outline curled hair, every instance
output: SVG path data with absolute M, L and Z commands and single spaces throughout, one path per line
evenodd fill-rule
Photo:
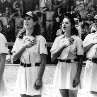
M 84 29 L 86 25 L 89 29 L 89 24 L 90 23 L 84 22 L 81 27 L 83 28 L 81 29 Z
M 72 14 L 68 13 L 65 13 L 64 16 L 64 18 L 68 18 L 70 20 L 71 26 L 71 35 L 78 35 L 78 31 L 76 27 L 75 26 L 75 22 L 73 17 Z

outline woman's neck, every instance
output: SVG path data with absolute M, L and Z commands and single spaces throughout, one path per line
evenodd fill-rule
M 66 38 L 70 38 L 71 37 L 71 33 L 69 31 L 68 33 L 64 33 L 64 34 Z
M 33 29 L 27 29 L 26 32 L 26 36 L 31 36 L 33 32 Z

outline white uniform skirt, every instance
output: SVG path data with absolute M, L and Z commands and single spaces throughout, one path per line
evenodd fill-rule
M 53 84 L 55 88 L 62 89 L 66 89 L 75 90 L 79 88 L 80 86 L 79 84 L 77 87 L 73 88 L 73 81 L 75 77 L 77 70 L 77 65 L 78 67 L 77 63 L 72 63 L 58 62 L 58 64 L 57 64 L 54 78 Z
M 84 89 L 88 91 L 96 91 L 97 93 L 97 64 L 94 63 L 88 60 L 86 63 L 84 74 L 83 78 L 83 82 L 82 89 Z
M 20 66 L 18 72 L 17 79 L 16 83 L 15 92 L 19 94 L 24 94 L 33 96 L 34 95 L 40 95 L 41 94 L 41 90 L 43 89 L 37 90 L 35 89 L 34 86 L 36 80 L 38 76 L 39 68 L 39 66 L 26 67 Z

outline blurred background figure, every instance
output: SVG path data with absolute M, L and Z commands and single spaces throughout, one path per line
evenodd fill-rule
M 94 16 L 94 21 L 92 25 L 91 26 L 91 32 L 94 33 L 97 31 L 97 15 Z
M 52 35 L 53 31 L 52 33 L 53 27 L 53 25 L 54 21 L 53 23 L 54 19 L 54 10 L 53 12 L 52 7 L 50 7 L 49 10 L 45 11 L 46 15 L 46 27 L 47 37 L 47 41 L 52 41 Z
M 15 36 L 16 38 L 18 33 L 23 27 L 23 23 L 24 19 L 22 18 L 22 14 L 23 15 L 21 10 L 18 10 L 18 12 L 14 13 L 10 16 L 11 18 L 14 22 L 15 32 L 14 30 L 15 34 Z
M 5 36 L 8 42 L 14 42 L 15 40 L 15 31 L 14 22 L 11 17 L 10 17 L 12 13 L 11 12 L 11 11 L 7 6 L 6 9 L 5 13 L 2 14 L 3 20 L 5 23 L 4 29 L 5 31 Z
M 56 33 L 56 37 L 60 36 L 61 34 L 62 36 L 62 25 L 61 22 L 59 28 Z
M 56 37 L 56 33 L 59 28 L 60 30 L 60 25 L 62 22 L 63 16 L 65 15 L 62 15 L 61 10 L 61 9 L 62 8 L 58 7 L 55 12 L 53 17 L 54 21 L 53 19 L 54 22 L 53 27 L 52 37 L 52 41 L 54 41 Z
M 90 25 L 86 22 L 82 24 L 82 30 L 81 39 L 84 40 L 87 35 L 91 33 L 90 30 Z
M 40 8 L 43 8 L 41 9 L 46 8 L 48 11 L 50 7 L 51 9 L 52 5 L 52 1 L 50 0 L 40 0 Z
M 19 11 L 20 9 L 23 14 L 23 1 L 21 0 L 16 0 L 13 4 L 13 8 L 17 13 L 18 9 Z
M 80 24 L 80 20 L 77 16 L 75 19 L 74 17 L 75 25 L 76 29 L 77 27 L 78 32 L 78 36 L 81 38 L 82 33 L 82 29 Z
M 13 8 L 9 1 L 7 0 L 0 0 L 0 13 L 5 13 L 6 9 L 6 6 L 7 8 L 12 10 Z

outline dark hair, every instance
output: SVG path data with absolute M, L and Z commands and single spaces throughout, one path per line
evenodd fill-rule
M 78 31 L 76 27 L 75 26 L 75 22 L 73 17 L 72 14 L 70 14 L 69 12 L 64 14 L 64 18 L 68 18 L 70 20 L 71 26 L 71 35 L 78 35 Z
M 84 22 L 81 27 L 83 28 L 81 29 L 84 29 L 86 25 L 89 29 L 90 24 L 89 26 L 89 23 L 85 22 Z
M 81 15 L 77 13 L 76 16 L 77 19 L 79 16 L 79 22 L 83 22 L 82 21 Z
M 40 34 L 40 26 L 37 22 L 34 26 L 34 30 L 33 31 L 32 36 L 34 36 L 34 37 Z M 25 34 L 26 36 L 26 29 L 24 28 L 18 33 L 17 37 L 21 39 L 22 39 Z
M 2 21 L 0 19 L 0 22 L 2 29 L 0 32 L 0 33 L 4 34 L 4 26 Z
M 33 17 L 32 18 L 34 22 L 37 22 L 38 20 L 37 14 L 33 14 Z

